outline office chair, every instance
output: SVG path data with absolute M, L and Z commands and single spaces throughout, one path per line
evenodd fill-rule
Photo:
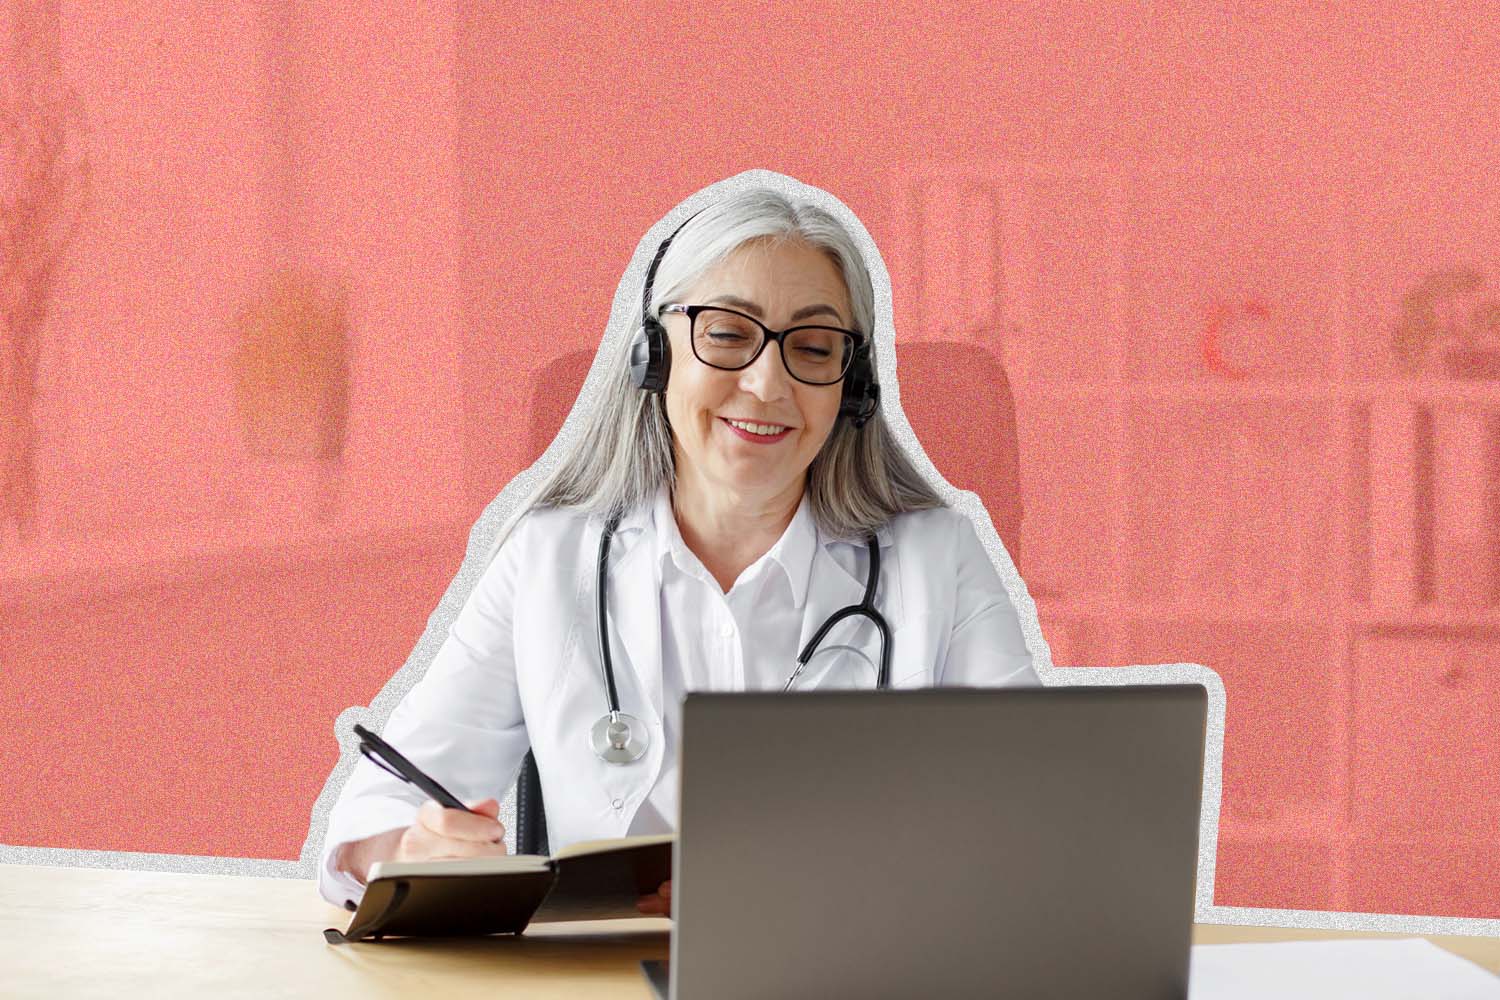
M 1020 482 L 1018 437 L 1015 404 L 1008 378 L 998 357 L 980 345 L 958 342 L 896 343 L 898 379 L 902 397 L 902 409 L 929 458 L 946 479 L 957 488 L 974 492 L 983 504 L 1000 539 L 1019 572 L 1022 568 L 1021 529 L 1024 513 Z
M 978 345 L 954 342 L 897 344 L 898 368 L 904 413 L 932 461 L 953 486 L 975 492 L 984 505 L 1001 540 L 1019 570 L 1021 566 L 1020 537 L 1023 509 L 1020 491 L 1018 444 L 1014 400 L 1003 366 L 991 352 Z M 594 359 L 594 350 L 575 350 L 557 357 L 539 372 L 529 407 L 527 464 L 535 461 L 551 443 L 570 411 Z M 545 813 L 539 774 L 532 753 L 526 753 L 516 785 L 516 851 L 525 854 L 549 854 Z

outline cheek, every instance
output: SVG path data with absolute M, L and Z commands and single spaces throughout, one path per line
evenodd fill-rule
M 706 433 L 711 401 L 707 398 L 706 387 L 689 376 L 680 379 L 674 374 L 666 393 L 666 407 L 668 418 L 679 435 L 685 432 L 692 437 L 699 437 Z
M 813 432 L 812 439 L 820 448 L 830 434 L 836 420 L 840 403 L 840 394 L 835 393 L 822 393 L 803 401 L 802 411 L 809 427 Z

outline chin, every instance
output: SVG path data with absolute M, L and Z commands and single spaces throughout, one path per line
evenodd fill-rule
M 776 483 L 779 489 L 796 479 L 795 475 L 788 476 L 783 462 L 756 461 L 752 458 L 742 458 L 738 460 L 725 460 L 720 463 L 720 481 L 735 491 L 748 494 L 764 492 L 769 484 Z

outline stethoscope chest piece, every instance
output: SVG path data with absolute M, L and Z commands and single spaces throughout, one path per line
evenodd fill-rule
M 593 750 L 602 760 L 612 763 L 629 763 L 640 759 L 645 753 L 648 746 L 646 726 L 638 719 L 622 712 L 610 712 L 600 717 L 590 730 L 590 743 Z

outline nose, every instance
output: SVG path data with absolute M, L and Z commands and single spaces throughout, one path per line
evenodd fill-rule
M 759 357 L 749 366 L 740 372 L 740 387 L 764 402 L 775 402 L 790 395 L 792 388 L 792 380 L 784 364 L 779 344 L 772 342 L 766 344 Z

